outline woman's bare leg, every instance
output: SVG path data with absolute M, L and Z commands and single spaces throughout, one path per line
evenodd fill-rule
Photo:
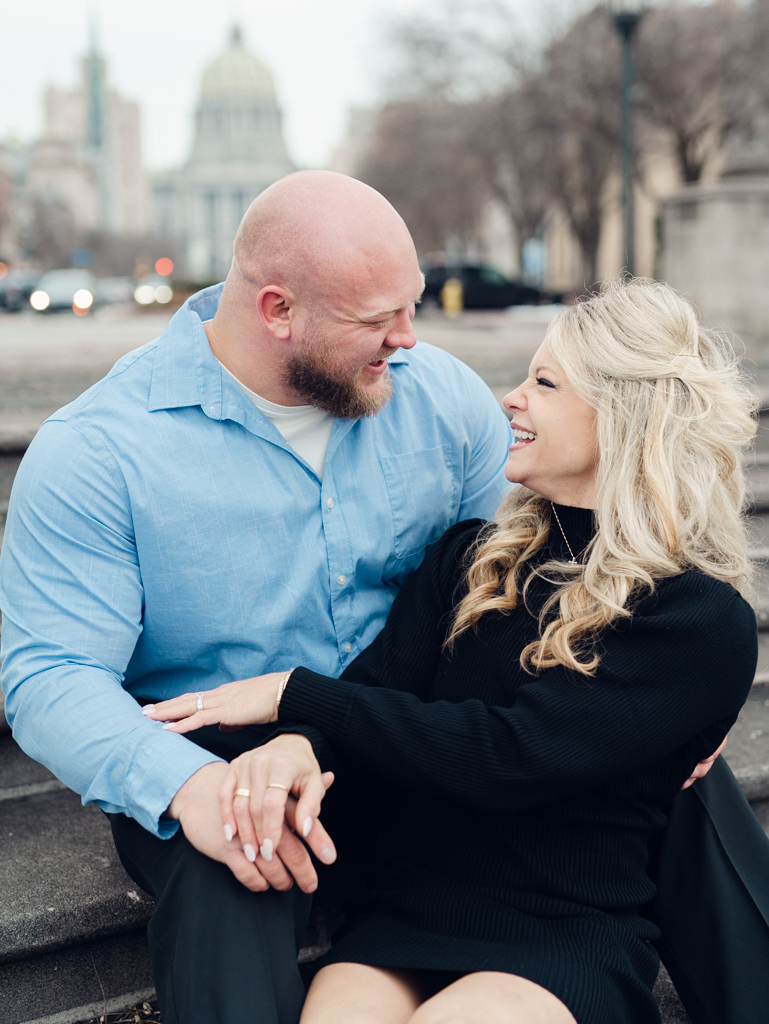
M 401 972 L 352 963 L 336 963 L 321 969 L 312 981 L 301 1016 L 300 1024 L 406 1024 L 424 998 L 410 972 Z
M 409 1024 L 576 1024 L 575 1018 L 563 1003 L 549 991 L 526 979 L 499 972 L 475 972 L 464 976 L 424 1002 L 408 1020 Z

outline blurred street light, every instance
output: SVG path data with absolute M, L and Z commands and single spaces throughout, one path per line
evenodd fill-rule
M 50 297 L 45 291 L 37 290 L 30 295 L 30 303 L 36 311 L 44 311 L 50 304 Z
M 155 272 L 160 276 L 169 276 L 173 273 L 174 267 L 173 261 L 167 257 L 160 257 L 155 264 Z
M 155 288 L 149 284 L 141 284 L 134 290 L 134 297 L 137 303 L 141 305 L 151 305 L 155 300 Z
M 650 5 L 642 0 L 607 0 L 607 8 L 620 36 L 622 50 L 621 65 L 621 156 L 622 178 L 623 234 L 623 261 L 626 272 L 631 275 L 635 275 L 635 226 L 634 193 L 633 100 L 633 91 L 635 74 L 632 45 L 633 36 L 644 13 Z

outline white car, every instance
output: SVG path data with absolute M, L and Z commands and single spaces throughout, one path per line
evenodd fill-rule
M 46 272 L 40 279 L 29 300 L 32 308 L 39 312 L 47 312 L 55 310 L 70 309 L 82 315 L 92 308 L 96 291 L 96 282 L 90 271 L 82 269 L 63 269 Z

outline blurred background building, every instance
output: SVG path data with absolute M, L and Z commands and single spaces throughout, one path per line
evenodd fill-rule
M 92 37 L 90 52 L 80 63 L 79 85 L 71 91 L 49 86 L 44 95 L 44 130 L 39 138 L 27 145 L 8 141 L 0 147 L 0 188 L 4 188 L 6 217 L 0 217 L 0 243 L 6 259 L 32 261 L 42 266 L 68 266 L 72 261 L 87 265 L 92 263 L 95 243 L 111 236 L 143 236 L 150 230 L 148 183 L 142 160 L 140 111 L 137 104 L 125 99 L 108 85 L 107 66 Z
M 233 239 L 241 218 L 254 198 L 275 181 L 294 170 L 284 140 L 282 120 L 272 75 L 264 63 L 246 49 L 239 27 L 233 27 L 227 49 L 210 63 L 203 73 L 195 122 L 195 136 L 188 161 L 182 169 L 152 176 L 153 216 L 155 229 L 177 241 L 182 271 L 198 280 L 218 280 L 225 276 L 231 263 Z

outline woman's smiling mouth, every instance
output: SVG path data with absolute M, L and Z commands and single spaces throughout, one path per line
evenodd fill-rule
M 533 442 L 537 436 L 534 432 L 526 430 L 512 423 L 511 427 L 513 434 L 513 444 L 509 447 L 514 448 L 520 448 Z

